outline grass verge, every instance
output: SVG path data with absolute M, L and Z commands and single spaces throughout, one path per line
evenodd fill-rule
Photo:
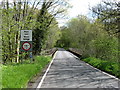
M 90 58 L 86 58 L 82 60 L 97 68 L 108 73 L 113 75 L 119 78 L 120 78 L 120 75 L 119 64 L 116 62 L 105 61 L 92 57 L 88 57 Z
M 44 67 L 51 61 L 51 57 L 49 56 L 36 56 L 35 59 L 34 63 L 25 62 L 22 64 L 5 65 L 2 66 L 2 88 L 26 88 L 27 86 L 28 81 L 34 77 L 37 73 L 41 72 Z
M 1 74 L 2 70 L 2 64 L 0 62 L 0 90 L 2 89 L 2 72 Z

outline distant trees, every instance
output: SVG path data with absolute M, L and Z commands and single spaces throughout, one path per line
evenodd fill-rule
M 66 48 L 75 48 L 79 49 L 81 53 L 83 56 L 84 57 L 94 57 L 99 58 L 103 60 L 107 60 L 116 61 L 118 60 L 118 40 L 115 36 L 111 36 L 106 32 L 108 31 L 104 30 L 104 25 L 97 20 L 93 22 L 90 22 L 90 21 L 87 17 L 79 15 L 78 17 L 74 18 L 68 22 L 67 28 L 63 28 L 65 29 L 61 30 L 62 34 L 62 36 L 60 40 L 57 42 L 59 42 L 58 45 Z
M 70 38 L 68 37 L 72 36 L 68 34 L 70 34 L 67 27 L 65 27 L 61 29 L 61 32 L 60 37 L 56 43 L 56 45 L 55 46 L 64 48 L 68 48 L 70 45 L 70 39 L 69 41 Z
M 92 7 L 92 11 L 94 16 L 95 14 L 96 18 L 92 23 L 86 16 L 82 16 L 80 15 L 77 17 L 72 19 L 68 22 L 67 27 L 62 30 L 61 29 L 62 35 L 62 36 L 60 40 L 58 41 L 57 45 L 62 47 L 69 48 L 75 48 L 79 49 L 79 50 L 83 56 L 84 57 L 94 57 L 99 58 L 103 60 L 108 60 L 114 62 L 119 61 L 118 54 L 119 56 L 119 37 L 118 39 L 119 33 L 119 25 L 120 15 L 119 17 L 120 11 L 119 13 L 120 2 L 115 2 L 105 1 L 101 3 L 103 4 L 99 4 L 95 7 Z
M 52 24 L 51 24 L 48 31 L 46 38 L 45 43 L 42 48 L 45 49 L 49 49 L 55 47 L 57 41 L 60 37 L 61 33 L 60 29 L 56 23 L 56 25 Z

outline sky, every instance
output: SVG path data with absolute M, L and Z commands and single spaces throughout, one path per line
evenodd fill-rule
M 101 0 L 70 0 L 70 4 L 74 7 L 70 9 L 69 8 L 68 14 L 69 12 L 70 17 L 74 17 L 80 14 L 85 15 L 87 15 L 89 12 L 89 6 L 94 6 L 99 3 L 100 3 Z
M 59 26 L 63 26 L 68 20 L 75 17 L 79 15 L 84 15 L 90 17 L 88 18 L 93 18 L 91 16 L 93 15 L 90 15 L 90 12 L 89 7 L 92 7 L 96 5 L 102 1 L 103 0 L 71 0 L 69 2 L 72 6 L 73 7 L 68 10 L 68 17 L 70 18 L 66 19 L 62 19 L 58 20 L 59 24 Z

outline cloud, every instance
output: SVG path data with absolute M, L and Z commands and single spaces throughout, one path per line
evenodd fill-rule
M 94 6 L 102 1 L 103 0 L 70 0 L 69 2 L 73 7 L 69 9 L 68 10 L 69 19 L 65 20 L 67 19 L 64 19 L 58 20 L 59 24 L 59 26 L 63 26 L 68 20 L 79 15 L 81 15 L 90 16 L 89 11 L 89 5 L 90 7 Z
M 85 15 L 87 15 L 89 11 L 89 6 L 93 6 L 100 2 L 102 0 L 71 0 L 70 3 L 70 4 L 74 7 L 68 10 L 69 14 L 70 17 L 74 17 L 80 14 Z

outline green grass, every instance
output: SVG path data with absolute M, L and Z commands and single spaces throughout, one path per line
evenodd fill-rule
M 2 72 L 1 74 L 2 70 L 2 65 L 0 63 L 0 90 L 2 89 Z
M 117 62 L 113 62 L 101 60 L 96 58 L 91 57 L 87 58 L 86 58 L 82 60 L 97 68 L 102 70 L 115 76 L 119 78 L 120 78 L 120 71 L 119 64 Z
M 25 62 L 22 64 L 5 65 L 2 66 L 2 88 L 24 88 L 26 87 L 29 80 L 33 78 L 33 76 L 34 76 L 38 73 L 42 71 L 42 70 L 46 65 L 47 64 L 50 62 L 51 58 L 52 57 L 46 56 L 47 57 L 43 56 L 36 56 L 35 58 L 35 62 L 33 63 Z

